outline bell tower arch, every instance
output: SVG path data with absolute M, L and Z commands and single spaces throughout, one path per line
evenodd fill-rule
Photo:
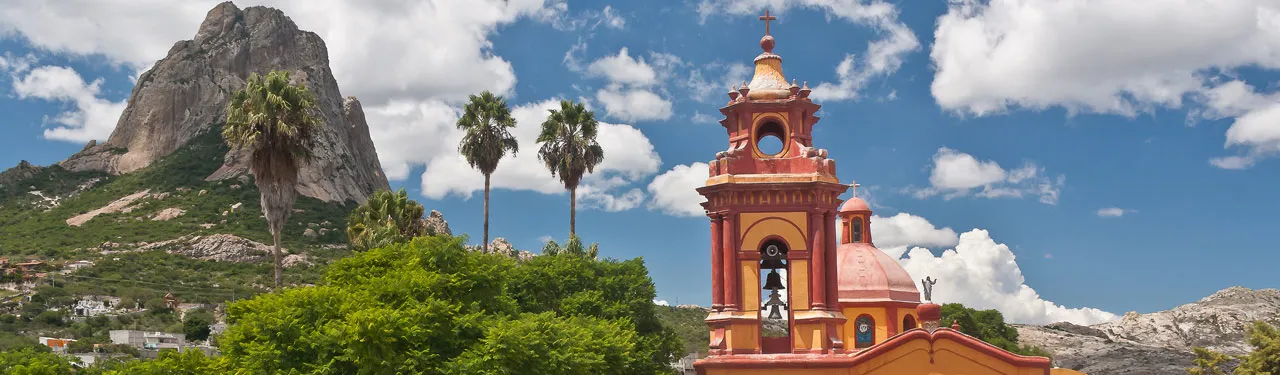
M 815 354 L 843 352 L 845 348 L 843 326 L 846 319 L 837 301 L 835 222 L 841 194 L 848 188 L 835 177 L 835 161 L 827 158 L 827 151 L 813 147 L 812 129 L 819 119 L 815 114 L 820 107 L 809 99 L 810 89 L 793 81 L 788 83 L 782 71 L 782 57 L 773 53 L 775 39 L 767 33 L 761 40 L 762 53 L 754 59 L 755 72 L 751 80 L 730 89 L 726 105 L 720 109 L 728 139 L 727 150 L 717 153 L 709 165 L 709 179 L 698 191 L 708 200 L 703 205 L 711 222 L 713 311 L 706 320 L 710 329 L 710 355 L 790 353 Z M 765 331 L 778 327 L 780 319 L 786 332 L 780 335 Z M 767 13 L 760 18 L 767 22 L 776 18 Z

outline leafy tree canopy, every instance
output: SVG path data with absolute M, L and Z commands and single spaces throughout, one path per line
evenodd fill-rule
M 1049 353 L 1039 348 L 1019 345 L 1017 329 L 1006 324 L 1001 313 L 995 309 L 979 310 L 966 307 L 958 303 L 949 303 L 942 305 L 940 326 L 949 326 L 952 321 L 959 323 L 961 332 L 1008 351 L 1022 355 L 1050 357 Z

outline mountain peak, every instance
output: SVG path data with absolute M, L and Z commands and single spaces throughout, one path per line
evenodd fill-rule
M 390 189 L 377 156 L 361 106 L 352 98 L 343 96 L 330 70 L 326 44 L 317 34 L 299 29 L 291 19 L 278 9 L 258 6 L 241 9 L 230 2 L 222 2 L 210 10 L 192 40 L 178 41 L 164 58 L 140 76 L 116 127 L 106 142 L 87 144 L 85 149 L 59 164 L 70 171 L 103 171 L 114 174 L 128 173 L 141 169 L 170 154 L 208 128 L 218 126 L 225 121 L 226 102 L 232 93 L 244 87 L 246 78 L 252 74 L 264 74 L 273 70 L 290 71 L 294 81 L 304 84 L 317 97 L 317 117 L 323 121 L 315 137 L 314 158 L 300 167 L 298 189 L 301 194 L 326 201 L 337 202 L 351 200 L 362 202 L 375 190 Z M 247 173 L 247 154 L 243 152 L 227 153 L 223 166 L 209 175 L 210 180 L 233 178 Z

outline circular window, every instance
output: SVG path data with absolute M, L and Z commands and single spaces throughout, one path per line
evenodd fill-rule
M 777 156 L 785 150 L 785 128 L 777 122 L 770 121 L 762 124 L 756 129 L 755 136 L 755 141 L 756 149 L 762 154 L 769 156 Z

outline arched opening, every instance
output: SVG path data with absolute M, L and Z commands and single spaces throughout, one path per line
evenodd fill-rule
M 760 268 L 761 291 L 760 296 L 761 336 L 763 353 L 787 353 L 791 352 L 790 343 L 790 337 L 791 327 L 789 305 L 789 280 L 788 263 L 786 258 L 789 248 L 786 243 L 778 239 L 768 239 L 760 246 L 761 258 Z
M 875 323 L 873 318 L 869 315 L 864 314 L 856 317 L 854 326 L 855 332 L 855 348 L 864 348 L 869 347 L 875 344 Z
M 775 157 L 780 155 L 785 149 L 786 129 L 780 123 L 773 121 L 768 121 L 761 124 L 756 128 L 755 135 L 755 144 L 757 151 L 766 156 Z
M 913 316 L 908 314 L 908 315 L 904 316 L 902 324 L 902 330 L 905 331 L 917 328 L 917 324 L 915 319 Z
M 855 217 L 850 220 L 850 238 L 849 243 L 859 243 L 863 242 L 863 222 L 861 217 Z

